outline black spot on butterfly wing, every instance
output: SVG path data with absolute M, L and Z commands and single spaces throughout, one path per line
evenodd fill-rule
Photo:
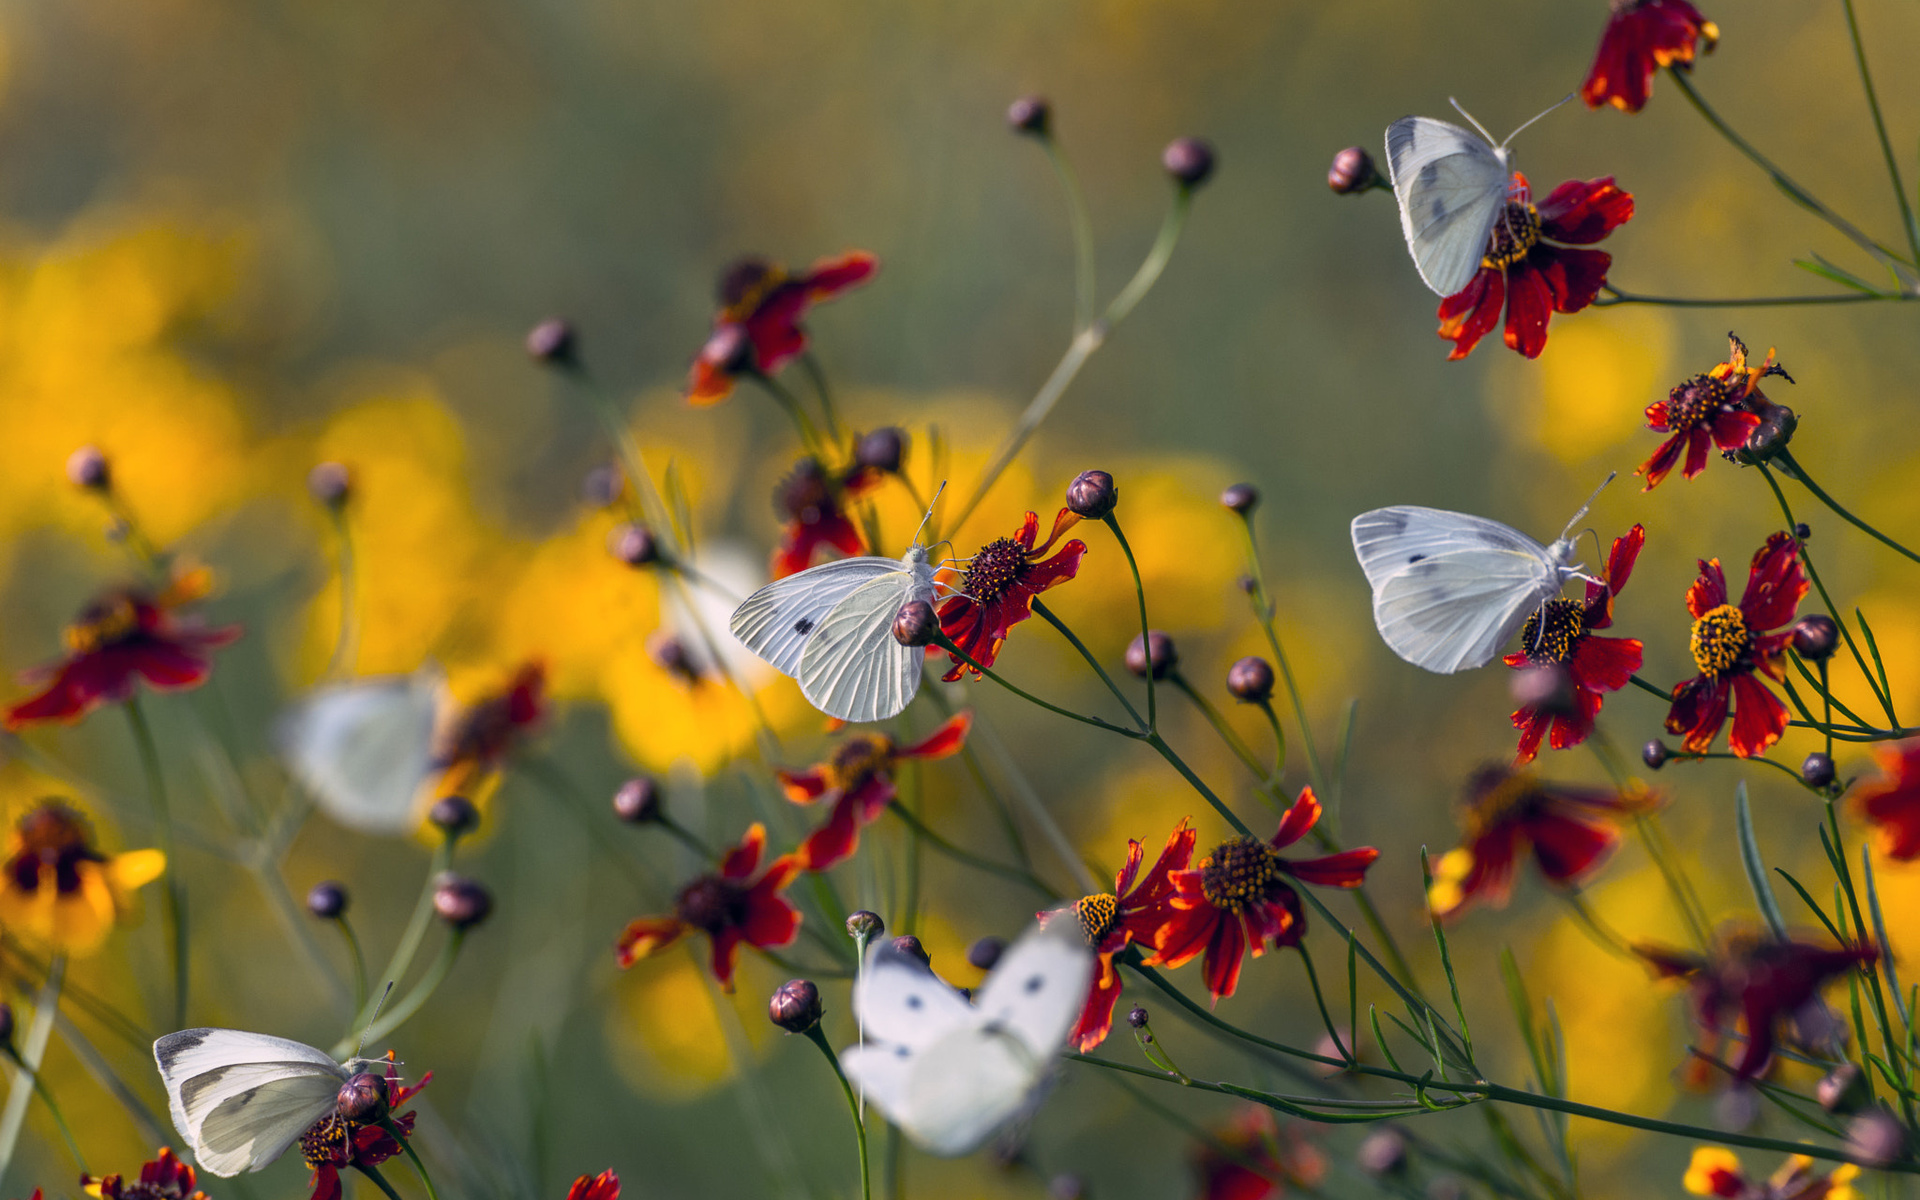
M 1027 979 L 1023 985 L 1023 989 L 1028 995 L 1036 994 L 1044 988 L 1045 980 L 1043 976 L 1036 974 Z
M 793 627 L 794 632 L 803 635 L 809 634 L 814 628 L 816 624 L 809 618 L 803 617 L 796 621 Z
M 1423 560 L 1427 556 L 1417 553 L 1410 556 L 1407 560 L 1409 564 L 1417 563 Z
M 906 998 L 905 1003 L 907 1008 L 917 1011 L 924 1007 L 924 1003 L 921 997 L 916 993 L 910 993 Z

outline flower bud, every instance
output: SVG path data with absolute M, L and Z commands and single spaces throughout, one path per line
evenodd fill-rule
M 1346 195 L 1361 193 L 1384 185 L 1370 156 L 1363 147 L 1355 146 L 1340 150 L 1333 158 L 1327 177 L 1330 189 L 1337 194 Z
M 1044 98 L 1037 95 L 1028 95 L 1015 100 L 1009 107 L 1006 113 L 1007 124 L 1014 132 L 1045 137 L 1050 131 L 1050 106 Z
M 652 661 L 660 668 L 688 685 L 698 684 L 701 680 L 702 671 L 680 638 L 670 635 L 660 635 L 649 640 L 647 650 Z
M 966 953 L 966 959 L 971 966 L 982 971 L 991 971 L 1000 960 L 1006 944 L 1002 938 L 987 936 L 977 940 L 970 945 Z
M 1235 586 L 1246 595 L 1253 596 L 1256 592 L 1259 585 L 1255 576 L 1250 573 L 1243 573 L 1236 577 Z
M 1201 138 L 1184 137 L 1173 141 L 1163 150 L 1162 167 L 1183 189 L 1190 190 L 1197 188 L 1209 178 L 1215 168 L 1215 156 L 1211 145 Z
M 1073 512 L 1084 519 L 1095 520 L 1102 519 L 1112 512 L 1117 503 L 1117 489 L 1110 473 L 1100 470 L 1089 470 L 1081 472 L 1070 484 L 1066 494 L 1066 506 Z
M 1815 1097 L 1822 1108 L 1829 1112 L 1845 1114 L 1857 1111 L 1870 1098 L 1863 1073 L 1857 1065 L 1847 1062 L 1838 1066 L 1821 1078 L 1815 1088 Z
M 1832 784 L 1836 775 L 1835 765 L 1831 757 L 1825 753 L 1817 751 L 1808 755 L 1802 765 L 1801 774 L 1806 783 L 1815 788 L 1824 790 Z
M 1859 1114 L 1849 1124 L 1846 1148 L 1864 1164 L 1876 1168 L 1885 1166 L 1901 1156 L 1905 1152 L 1906 1140 L 1905 1131 L 1899 1122 L 1882 1109 L 1875 1108 Z
M 337 881 L 323 881 L 313 886 L 307 895 L 306 904 L 311 915 L 324 920 L 337 919 L 344 915 L 348 907 L 349 897 L 345 887 Z
M 0 1048 L 10 1048 L 13 1043 L 13 1037 L 16 1024 L 14 1011 L 9 1003 L 0 1001 Z
M 1228 487 L 1221 493 L 1220 502 L 1225 508 L 1243 516 L 1251 512 L 1260 500 L 1260 493 L 1254 485 L 1242 482 Z
M 1811 537 L 1811 527 L 1805 522 L 1796 522 L 1793 526 L 1791 532 L 1797 541 L 1804 542 Z
M 1160 630 L 1149 630 L 1144 636 L 1135 636 L 1125 652 L 1125 663 L 1129 672 L 1144 678 L 1151 672 L 1153 679 L 1163 679 L 1178 663 L 1177 650 L 1170 636 Z
M 613 796 L 612 805 L 615 813 L 620 820 L 629 824 L 643 824 L 660 819 L 662 805 L 659 784 L 650 776 L 638 776 L 625 781 Z
M 339 462 L 329 461 L 317 464 L 310 469 L 306 480 L 307 488 L 312 499 L 326 509 L 336 511 L 344 506 L 350 497 L 351 489 L 351 474 L 348 467 Z
M 1525 667 L 1510 676 L 1510 693 L 1517 706 L 1548 715 L 1570 715 L 1575 712 L 1577 698 L 1571 673 L 1561 664 Z
M 897 474 L 906 451 L 907 439 L 905 432 L 897 427 L 888 426 L 870 431 L 859 439 L 854 453 L 857 465 Z
M 111 485 L 111 473 L 108 459 L 96 445 L 85 445 L 72 452 L 66 462 L 67 477 L 74 486 L 89 490 L 104 491 L 109 490 Z
M 487 889 L 479 882 L 451 872 L 444 872 L 437 878 L 433 898 L 433 903 L 436 914 L 457 930 L 466 930 L 484 921 L 490 913 L 493 899 Z
M 892 628 L 893 637 L 903 645 L 910 647 L 923 647 L 932 643 L 939 626 L 937 615 L 929 602 L 922 600 L 913 600 L 901 606 L 896 615 Z
M 1391 1128 L 1379 1130 L 1365 1137 L 1356 1150 L 1355 1161 L 1361 1171 L 1375 1178 L 1400 1174 L 1407 1167 L 1408 1151 L 1405 1137 Z
M 575 364 L 576 335 L 573 326 L 562 318 L 550 318 L 535 325 L 526 336 L 525 345 L 528 354 L 537 361 L 551 365 L 570 366 Z
M 769 1016 L 772 1023 L 789 1033 L 805 1033 L 819 1023 L 823 1012 L 818 989 L 813 982 L 797 978 L 782 985 L 774 992 L 769 1004 Z
M 1149 1022 L 1149 1013 L 1144 1007 L 1136 1004 L 1130 1010 L 1127 1017 L 1129 1025 L 1136 1029 L 1145 1028 Z
M 1276 682 L 1272 666 L 1261 657 L 1249 655 L 1231 664 L 1226 677 L 1226 689 L 1238 700 L 1244 703 L 1266 703 L 1271 697 Z
M 1763 463 L 1772 459 L 1788 447 L 1797 428 L 1797 415 L 1788 407 L 1761 400 L 1756 394 L 1754 410 L 1760 417 L 1760 424 L 1750 433 L 1744 446 L 1734 453 L 1737 461 L 1748 464 Z
M 1654 739 L 1647 742 L 1643 747 L 1642 756 L 1643 763 L 1651 770 L 1660 770 L 1671 757 L 1671 750 L 1660 739 Z
M 1812 614 L 1800 619 L 1793 627 L 1793 647 L 1801 657 L 1815 661 L 1825 660 L 1834 653 L 1839 643 L 1839 630 L 1834 620 L 1825 614 Z
M 476 806 L 467 798 L 457 795 L 449 795 L 437 800 L 429 810 L 428 819 L 450 839 L 462 836 L 474 830 L 479 825 L 480 815 Z
M 754 349 L 750 335 L 742 325 L 729 322 L 716 328 L 700 352 L 700 357 L 726 374 L 733 375 L 752 367 Z
M 846 928 L 850 937 L 870 941 L 883 935 L 885 931 L 884 921 L 875 913 L 869 910 L 857 910 L 846 919 Z
M 370 1073 L 362 1072 L 351 1077 L 338 1089 L 336 1105 L 339 1115 L 356 1124 L 376 1124 L 386 1117 L 389 1107 L 388 1083 L 383 1077 Z
M 588 471 L 582 479 L 580 493 L 583 502 L 594 508 L 609 508 L 618 501 L 625 490 L 625 475 L 619 466 L 612 464 L 604 464 Z
M 638 567 L 654 563 L 658 558 L 658 548 L 656 540 L 650 529 L 644 525 L 629 522 L 616 526 L 609 532 L 607 542 L 609 553 L 618 560 L 630 566 Z
M 920 940 L 912 935 L 903 935 L 893 939 L 891 945 L 895 951 L 916 959 L 924 966 L 930 966 L 930 956 L 925 950 Z

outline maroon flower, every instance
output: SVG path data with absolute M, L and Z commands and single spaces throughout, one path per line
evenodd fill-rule
M 1123 988 L 1112 957 L 1136 940 L 1148 946 L 1171 914 L 1167 904 L 1175 891 L 1170 873 L 1187 869 L 1196 837 L 1188 819 L 1183 819 L 1170 836 L 1157 861 L 1144 877 L 1138 876 L 1145 852 L 1140 842 L 1130 839 L 1124 864 L 1116 879 L 1114 893 L 1085 896 L 1075 903 L 1072 910 L 1097 958 L 1097 969 L 1089 985 L 1089 995 L 1070 1037 L 1070 1044 L 1084 1054 L 1101 1044 L 1111 1030 L 1114 1009 Z
M 211 587 L 211 572 L 199 569 L 180 575 L 158 595 L 130 587 L 109 593 L 88 606 L 64 632 L 69 654 L 62 662 L 38 668 L 22 678 L 28 683 L 47 683 L 41 692 L 9 708 L 4 724 L 11 730 L 37 721 L 75 721 L 100 704 L 123 701 L 133 696 L 137 679 L 144 678 L 150 687 L 164 691 L 195 687 L 205 682 L 212 671 L 208 651 L 229 644 L 241 635 L 238 625 L 209 630 L 174 611 L 204 596 Z
M 1640 111 L 1649 99 L 1652 77 L 1658 68 L 1694 62 L 1697 47 L 1711 53 L 1719 36 L 1717 25 L 1706 19 L 1686 0 L 1612 0 L 1610 16 L 1581 95 L 1591 109 L 1608 103 L 1630 114 Z
M 1692 755 L 1706 752 L 1733 710 L 1729 746 L 1740 757 L 1757 756 L 1780 739 L 1790 719 L 1785 704 L 1758 680 L 1757 673 L 1783 680 L 1785 651 L 1791 640 L 1796 608 L 1810 587 L 1793 538 L 1785 532 L 1774 533 L 1752 559 L 1749 578 L 1738 608 L 1728 602 L 1724 573 L 1717 559 L 1699 562 L 1700 574 L 1687 593 L 1687 607 L 1695 619 L 1690 638 L 1691 651 L 1701 674 L 1674 686 L 1666 730 L 1685 736 L 1684 747 Z
M 545 665 L 536 661 L 520 665 L 502 688 L 462 708 L 450 711 L 433 733 L 432 760 L 440 775 L 433 788 L 437 796 L 476 796 L 505 761 L 506 756 L 546 717 Z
M 879 470 L 856 466 L 841 474 L 830 473 L 814 457 L 802 458 L 775 491 L 775 507 L 784 522 L 780 541 L 772 557 L 771 574 L 777 580 L 811 567 L 818 549 L 829 546 L 845 556 L 858 556 L 868 552 L 847 510 L 848 502 L 877 487 L 884 477 Z
M 307 1130 L 299 1140 L 303 1155 L 312 1172 L 310 1200 L 341 1200 L 340 1168 L 371 1168 L 403 1153 L 399 1139 L 412 1136 L 415 1115 L 410 1111 L 398 1116 L 388 1116 L 377 1123 L 360 1123 L 336 1109 Z M 396 1111 L 431 1082 L 431 1071 L 412 1087 L 397 1087 L 397 1067 L 390 1061 L 385 1076 L 388 1095 L 387 1111 Z
M 168 1147 L 161 1147 L 156 1158 L 142 1165 L 137 1181 L 128 1182 L 119 1174 L 100 1177 L 82 1173 L 80 1185 L 88 1195 L 106 1200 L 206 1200 L 206 1194 L 196 1188 L 197 1178 L 195 1168 L 180 1161 Z
M 616 947 L 619 964 L 626 968 L 692 931 L 704 932 L 711 941 L 711 970 L 724 989 L 732 991 L 732 976 L 741 943 L 763 948 L 788 945 L 796 936 L 802 915 L 780 895 L 803 870 L 795 854 L 777 857 L 757 879 L 753 879 L 766 845 L 766 828 L 758 822 L 750 827 L 740 844 L 722 855 L 717 873 L 702 875 L 679 892 L 672 917 L 634 919 L 623 932 Z
M 1624 687 L 1643 662 L 1640 640 L 1597 636 L 1592 631 L 1611 627 L 1613 597 L 1625 586 L 1646 537 L 1643 527 L 1637 524 L 1625 536 L 1614 540 L 1604 576 L 1600 581 L 1588 580 L 1584 603 L 1556 597 L 1529 618 L 1521 633 L 1523 650 L 1504 657 L 1505 665 L 1520 670 L 1555 667 L 1565 672 L 1574 696 L 1571 711 L 1550 712 L 1540 705 L 1524 705 L 1512 714 L 1512 724 L 1521 731 L 1514 766 L 1526 765 L 1536 757 L 1541 741 L 1551 727 L 1551 747 L 1558 750 L 1580 745 L 1591 734 L 1604 694 Z
M 1686 452 L 1682 478 L 1691 479 L 1705 469 L 1711 444 L 1729 452 L 1740 449 L 1763 420 L 1756 409 L 1769 403 L 1756 389 L 1760 379 L 1773 374 L 1788 378 L 1784 369 L 1775 364 L 1771 348 L 1762 366 L 1748 367 L 1746 346 L 1731 333 L 1729 359 L 1673 388 L 1666 400 L 1652 402 L 1645 411 L 1649 430 L 1672 434 L 1636 472 L 1647 479 L 1643 491 L 1649 491 L 1663 481 Z
M 990 541 L 973 556 L 957 593 L 945 600 L 938 611 L 942 632 L 977 663 L 991 668 L 1012 626 L 1029 618 L 1034 596 L 1074 577 L 1087 547 L 1080 539 L 1070 539 L 1050 558 L 1045 557 L 1057 540 L 1081 518 L 1062 507 L 1046 542 L 1036 547 L 1038 516 L 1029 510 L 1015 536 Z M 954 666 L 942 677 L 944 681 L 957 681 L 968 668 L 956 655 L 948 655 Z
M 1539 206 L 1532 205 L 1526 177 L 1516 171 L 1503 217 L 1497 222 L 1481 268 L 1463 290 L 1443 300 L 1439 308 L 1439 336 L 1456 343 L 1449 360 L 1465 358 L 1498 321 L 1505 306 L 1505 344 L 1530 359 L 1538 356 L 1544 347 L 1551 313 L 1572 314 L 1591 303 L 1604 283 L 1612 258 L 1607 252 L 1576 248 L 1600 241 L 1633 216 L 1633 197 L 1615 186 L 1612 177 L 1563 183 Z
M 620 1186 L 618 1176 L 609 1168 L 597 1176 L 582 1175 L 575 1180 L 567 1193 L 566 1200 L 619 1200 Z
M 775 771 L 790 802 L 811 805 L 831 793 L 833 802 L 828 820 L 807 838 L 795 855 L 804 870 L 824 871 L 851 857 L 857 847 L 860 829 L 878 819 L 896 795 L 894 772 L 903 759 L 933 760 L 959 752 L 971 727 L 972 713 L 964 711 L 947 720 L 923 741 L 903 749 L 884 733 L 855 734 L 840 745 L 831 760 L 801 772 Z
M 877 257 L 862 251 L 817 261 L 808 272 L 791 276 L 783 266 L 753 257 L 737 261 L 722 276 L 718 291 L 722 307 L 715 319 L 713 333 L 694 361 L 686 393 L 690 403 L 701 406 L 717 403 L 730 395 L 736 374 L 749 370 L 770 376 L 806 349 L 807 335 L 800 322 L 812 304 L 833 298 L 870 278 L 877 268 Z
M 1200 1184 L 1199 1200 L 1270 1200 L 1283 1192 L 1282 1180 L 1311 1191 L 1319 1186 L 1326 1174 L 1325 1154 L 1302 1135 L 1300 1126 L 1289 1124 L 1283 1131 L 1269 1109 L 1250 1106 L 1240 1111 L 1225 1128 L 1217 1131 L 1214 1144 L 1205 1144 L 1194 1154 L 1193 1165 Z
M 1854 802 L 1861 812 L 1877 829 L 1882 852 L 1896 861 L 1908 862 L 1920 857 L 1920 739 L 1910 739 L 1895 744 L 1876 747 L 1874 752 L 1882 771 L 1881 777 L 1863 783 L 1854 793 Z

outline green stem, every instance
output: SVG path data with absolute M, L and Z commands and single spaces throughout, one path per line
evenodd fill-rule
M 1093 230 L 1087 206 L 1076 175 L 1056 138 L 1048 131 L 1039 135 L 1039 141 L 1058 177 L 1066 198 L 1075 258 L 1075 304 L 1074 327 L 1076 333 L 1091 325 L 1097 294 Z
M 1794 457 L 1788 448 L 1782 447 L 1778 453 L 1783 464 L 1803 486 L 1837 515 L 1860 530 L 1912 561 L 1920 562 L 1920 555 L 1900 544 L 1868 524 L 1840 505 L 1818 485 L 1812 479 Z
M 323 679 L 337 679 L 349 671 L 355 659 L 357 647 L 357 575 L 354 548 L 344 503 L 330 507 L 330 514 L 337 541 L 337 564 L 336 574 L 340 597 L 340 611 L 335 645 L 323 674 Z
M 1914 263 L 1920 266 L 1920 225 L 1907 198 L 1897 159 L 1891 144 L 1871 76 L 1855 11 L 1853 0 L 1843 0 L 1843 7 L 1862 85 L 1907 236 Z
M 1130 281 L 1110 303 L 1099 322 L 1110 328 L 1121 323 L 1153 287 L 1168 263 L 1181 235 L 1191 207 L 1192 188 L 1178 185 L 1173 202 L 1147 255 Z
M 1140 623 L 1143 655 L 1150 657 L 1150 632 L 1142 581 L 1136 559 L 1115 515 L 1110 511 L 1104 518 L 1104 522 L 1113 534 L 1127 559 L 1135 590 Z M 1159 673 L 1150 662 L 1146 676 L 1147 700 L 1147 714 L 1146 725 L 1149 730 L 1157 729 L 1156 682 Z
M 166 860 L 163 896 L 169 934 L 174 987 L 173 1026 L 184 1027 L 189 991 L 189 947 L 186 909 L 187 899 L 180 877 L 169 799 L 155 739 L 138 696 L 131 694 L 123 704 L 143 767 L 155 821 L 156 836 Z
M 360 944 L 344 911 L 333 919 L 348 947 L 353 970 L 354 1010 L 357 1014 L 367 1006 L 368 988 L 365 961 Z
M 908 809 L 896 801 L 888 806 L 888 810 L 900 818 L 916 835 L 934 849 L 956 861 L 1001 878 L 1024 885 L 1051 900 L 1061 900 L 1060 894 L 1026 870 L 992 861 L 964 849 L 936 833 Z
M 1606 294 L 1593 300 L 1592 306 L 1598 308 L 1635 304 L 1679 308 L 1748 308 L 1848 304 L 1887 300 L 1904 300 L 1914 298 L 1905 295 L 1853 291 L 1825 294 L 1727 298 L 1690 298 L 1648 295 L 1629 292 L 1603 284 Z
M 1248 826 L 1213 792 L 1169 745 L 1159 733 L 1155 732 L 1144 736 L 1143 740 L 1161 754 L 1214 809 L 1239 835 L 1250 838 L 1254 836 Z
M 51 1092 L 38 1072 L 30 1069 L 21 1061 L 16 1051 L 9 1045 L 5 1049 L 5 1053 L 22 1075 L 29 1080 L 36 1096 L 40 1099 L 52 1118 L 76 1166 L 83 1176 L 87 1173 L 86 1165 L 64 1116 Z
M 861 1200 L 871 1200 L 871 1182 L 866 1130 L 859 1101 L 837 1058 L 817 1023 L 806 1031 L 806 1035 L 825 1057 L 842 1087 L 855 1129 L 861 1182 Z
M 369 1027 L 361 1040 L 370 1045 L 383 1041 L 422 1007 L 451 971 L 468 931 L 457 927 L 451 933 L 439 954 L 426 973 L 407 996 L 397 1002 L 375 1023 Z M 336 1048 L 336 1054 L 343 1053 Z
M 1225 720 L 1223 714 L 1207 700 L 1176 667 L 1168 674 L 1168 680 L 1190 700 L 1237 758 L 1245 765 L 1256 781 L 1256 794 L 1276 808 L 1284 807 L 1276 793 L 1277 773 L 1270 774 L 1254 755 L 1252 751 Z
M 438 877 L 451 863 L 453 838 L 445 838 L 433 851 L 424 883 L 413 912 L 392 957 L 379 978 L 382 988 L 378 997 L 371 997 L 356 1015 L 353 1024 L 334 1049 L 336 1058 L 349 1053 L 358 1040 L 360 1031 L 369 1027 L 374 1017 L 373 1009 L 385 995 L 386 988 L 398 983 L 408 970 L 433 918 L 435 893 Z
M 1031 609 L 1056 629 L 1076 650 L 1125 709 L 1140 730 L 1147 730 L 1149 726 L 1097 659 L 1082 642 L 1037 596 L 1031 600 Z
M 1334 1046 L 1349 1064 L 1357 1060 L 1357 1056 L 1337 1030 L 1325 1001 L 1315 967 L 1305 943 L 1301 942 L 1295 947 L 1299 953 L 1326 1031 Z M 1348 1037 L 1354 1036 L 1350 1029 Z
M 372 1181 L 389 1200 L 401 1200 L 398 1195 L 389 1183 L 385 1180 L 376 1167 L 363 1165 L 356 1162 L 352 1165 L 363 1175 Z
M 16 1058 L 21 1067 L 10 1088 L 4 1108 L 0 1110 L 0 1183 L 4 1181 L 14 1156 L 32 1098 L 35 1094 L 34 1082 L 43 1063 L 54 1026 L 66 964 L 65 955 L 54 955 L 50 961 L 46 979 L 35 999 L 32 1020 L 27 1029 L 25 1041 Z
M 1689 754 L 1683 751 L 1672 752 L 1670 761 L 1688 761 L 1723 760 L 1751 763 L 1757 762 L 1770 766 L 1786 774 L 1802 787 L 1819 794 L 1820 790 L 1807 784 L 1798 771 L 1784 764 L 1759 755 L 1745 756 L 1722 752 L 1705 752 L 1697 754 Z
M 775 378 L 757 370 L 750 370 L 744 374 L 762 387 L 780 406 L 793 424 L 807 452 L 813 456 L 823 470 L 833 467 L 826 457 L 826 444 L 798 398 Z
M 942 632 L 936 632 L 934 643 L 977 673 L 1032 704 L 1070 719 L 1138 740 L 1144 736 L 1139 732 L 1115 725 L 1096 717 L 1087 716 L 1044 700 L 1011 683 L 974 659 Z
M 1309 723 L 1301 692 L 1274 625 L 1274 619 L 1277 608 L 1267 585 L 1249 510 L 1239 522 L 1255 587 L 1252 598 L 1258 620 L 1272 651 L 1300 727 L 1304 751 L 1308 760 L 1309 774 L 1317 793 L 1328 794 L 1327 781 Z
M 819 400 L 829 436 L 837 448 L 848 445 L 844 429 L 840 423 L 824 370 L 811 349 L 801 351 L 800 362 Z
M 426 1190 L 429 1200 L 438 1200 L 437 1191 L 423 1162 L 412 1146 L 410 1138 L 390 1119 L 382 1123 L 389 1134 L 403 1149 Z

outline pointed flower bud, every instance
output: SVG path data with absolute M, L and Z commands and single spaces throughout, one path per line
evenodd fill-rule
M 343 885 L 335 881 L 323 881 L 313 886 L 307 895 L 306 904 L 311 915 L 324 920 L 339 918 L 347 911 L 350 897 Z
M 1081 473 L 1070 483 L 1066 496 L 1066 506 L 1073 512 L 1084 519 L 1099 520 L 1111 513 L 1117 504 L 1117 488 L 1111 475 L 1103 470 L 1089 470 Z
M 1144 679 L 1150 673 L 1155 680 L 1164 679 L 1178 664 L 1177 650 L 1171 637 L 1162 631 L 1151 630 L 1143 636 L 1136 636 L 1125 651 L 1125 664 L 1130 672 Z
M 1236 699 L 1244 703 L 1265 703 L 1270 699 L 1275 685 L 1275 675 L 1272 666 L 1260 656 L 1245 656 L 1231 665 L 1226 678 L 1227 689 Z
M 819 1023 L 823 1011 L 818 989 L 812 981 L 797 979 L 783 984 L 774 993 L 769 1004 L 769 1017 L 773 1024 L 789 1033 L 805 1033 Z
M 1206 182 L 1215 168 L 1215 156 L 1211 145 L 1201 138 L 1184 137 L 1171 142 L 1163 151 L 1162 164 L 1166 172 L 1184 189 L 1192 190 Z

